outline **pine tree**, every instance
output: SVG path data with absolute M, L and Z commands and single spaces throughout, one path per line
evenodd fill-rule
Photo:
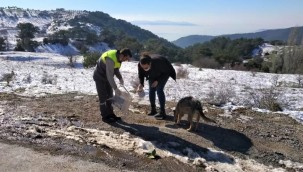
M 39 32 L 39 28 L 34 26 L 33 24 L 29 23 L 19 23 L 17 26 L 18 30 L 19 28 L 20 30 L 17 37 L 21 39 L 19 41 L 18 39 L 17 47 L 15 48 L 19 49 L 23 49 L 29 51 L 33 51 L 34 47 L 37 44 L 31 40 L 35 37 L 34 34 Z

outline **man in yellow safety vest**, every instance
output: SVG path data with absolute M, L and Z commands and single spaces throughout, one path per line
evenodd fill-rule
M 101 116 L 103 122 L 110 123 L 114 122 L 122 119 L 116 116 L 113 111 L 112 103 L 113 102 L 109 99 L 113 97 L 113 90 L 115 91 L 115 95 L 120 95 L 121 93 L 115 82 L 114 77 L 115 75 L 123 86 L 124 82 L 122 76 L 119 70 L 123 61 L 128 61 L 132 56 L 131 51 L 127 48 L 119 50 L 109 50 L 103 53 L 97 62 L 96 67 L 94 71 L 93 78 L 95 82 L 98 95 L 99 99 Z

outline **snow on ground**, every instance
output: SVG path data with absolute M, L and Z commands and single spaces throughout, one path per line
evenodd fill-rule
M 303 88 L 298 86 L 297 75 L 260 73 L 243 71 L 204 69 L 200 69 L 188 65 L 174 66 L 176 70 L 188 70 L 188 77 L 177 79 L 177 83 L 170 78 L 165 89 L 168 100 L 176 101 L 185 96 L 191 95 L 201 100 L 205 101 L 209 99 L 213 96 L 220 93 L 225 95 L 232 104 L 239 106 L 245 105 L 253 99 L 250 94 L 258 91 L 258 89 L 270 88 L 275 85 L 279 94 L 277 99 L 285 104 L 283 108 L 283 113 L 288 114 L 299 121 L 303 121 Z M 32 96 L 40 96 L 46 94 L 58 94 L 70 92 L 79 92 L 87 94 L 96 94 L 95 84 L 92 78 L 94 68 L 85 69 L 82 65 L 83 58 L 79 56 L 75 56 L 76 62 L 74 63 L 75 67 L 71 68 L 69 62 L 68 57 L 53 53 L 3 52 L 0 56 L 0 77 L 13 71 L 15 75 L 8 87 L 6 81 L 0 82 L 0 92 L 13 92 L 17 90 L 25 90 L 21 94 Z M 125 87 L 129 90 L 135 90 L 131 83 L 138 82 L 137 75 L 137 62 L 124 62 L 121 67 L 121 71 L 125 81 Z M 148 103 L 148 95 L 141 99 L 136 95 L 132 95 L 135 101 L 139 101 L 142 103 Z M 55 48 L 49 47 L 49 52 L 53 52 Z M 146 85 L 144 93 L 148 94 L 148 88 Z
M 276 46 L 274 46 L 268 43 L 265 43 L 261 45 L 260 48 L 261 50 L 262 48 L 262 55 L 263 57 L 266 53 L 270 54 L 274 51 L 278 51 L 278 47 Z
M 263 57 L 267 54 L 272 54 L 274 51 L 279 52 L 281 48 L 282 47 L 272 45 L 268 43 L 265 43 L 261 45 L 256 48 L 252 51 L 252 55 L 253 57 L 257 57 L 261 55 Z
M 195 68 L 189 65 L 174 66 L 177 71 L 181 69 L 187 70 L 189 74 L 187 78 L 177 79 L 177 83 L 170 78 L 165 89 L 168 100 L 176 101 L 185 96 L 191 95 L 203 101 L 209 98 L 210 95 L 225 90 L 229 95 L 231 103 L 228 103 L 222 108 L 226 109 L 226 114 L 228 117 L 228 109 L 236 108 L 243 105 L 246 101 L 251 101 L 248 92 L 255 92 L 256 89 L 265 88 L 269 88 L 274 85 L 278 85 L 277 89 L 281 92 L 280 97 L 281 101 L 287 102 L 288 106 L 284 107 L 283 113 L 292 117 L 299 121 L 303 122 L 303 88 L 296 86 L 297 82 L 296 75 L 283 75 L 226 70 L 204 69 Z M 68 58 L 64 56 L 52 53 L 7 52 L 0 53 L 0 80 L 0 92 L 16 92 L 22 95 L 33 96 L 42 96 L 46 94 L 59 94 L 73 92 L 80 92 L 86 94 L 97 95 L 94 82 L 92 78 L 94 68 L 85 69 L 82 65 L 82 57 L 78 56 L 75 63 L 74 68 L 70 67 Z M 252 160 L 248 160 L 236 159 L 234 164 L 223 163 L 230 160 L 226 157 L 233 157 L 225 153 L 210 149 L 203 158 L 193 152 L 190 148 L 182 151 L 188 151 L 188 156 L 181 156 L 177 150 L 169 149 L 143 140 L 139 138 L 130 138 L 128 133 L 119 136 L 115 133 L 86 128 L 81 128 L 81 132 L 86 131 L 89 135 L 90 139 L 110 145 L 115 145 L 115 148 L 126 150 L 131 149 L 140 154 L 147 150 L 156 148 L 159 155 L 164 156 L 173 156 L 186 163 L 197 164 L 207 164 L 207 170 L 210 171 L 214 168 L 221 171 L 242 171 L 243 168 L 253 171 L 285 171 L 282 169 L 274 169 L 271 167 L 267 167 Z M 127 90 L 134 90 L 132 83 L 137 81 L 137 62 L 123 62 L 121 69 Z M 48 130 L 49 135 L 64 135 L 69 138 L 77 140 L 79 127 L 74 126 L 64 129 Z M 132 93 L 133 100 L 142 103 L 148 103 L 148 96 L 141 98 Z M 12 75 L 12 70 L 14 74 L 8 83 L 4 77 Z M 286 161 L 281 163 L 294 166 L 294 163 Z M 220 161 L 206 161 L 204 158 L 210 159 L 220 159 Z M 145 86 L 145 93 L 148 94 L 148 88 Z M 295 166 L 302 166 L 302 164 L 296 164 Z M 15 120 L 20 120 L 17 116 Z M 246 120 L 244 116 L 242 120 Z
M 224 94 L 232 104 L 239 106 L 246 105 L 254 99 L 249 94 L 258 92 L 258 89 L 270 88 L 273 86 L 277 86 L 276 88 L 279 93 L 277 99 L 282 103 L 284 112 L 289 113 L 298 120 L 303 121 L 302 115 L 303 103 L 303 87 L 298 86 L 297 75 L 260 73 L 243 71 L 205 69 L 199 69 L 186 64 L 179 66 L 175 66 L 175 70 L 187 70 L 189 74 L 187 78 L 181 78 L 176 81 L 169 79 L 165 89 L 168 100 L 176 101 L 185 96 L 191 95 L 201 100 L 205 101 L 218 94 Z M 0 91 L 11 92 L 20 89 L 26 90 L 22 94 L 26 95 L 37 96 L 48 93 L 55 94 L 70 92 L 79 92 L 87 94 L 96 94 L 95 84 L 92 78 L 94 68 L 84 69 L 82 65 L 83 58 L 79 56 L 75 56 L 76 62 L 74 63 L 75 67 L 71 69 L 69 62 L 68 57 L 52 53 L 41 53 L 3 52 L 0 56 L 0 77 L 12 71 L 16 74 L 8 87 L 6 82 L 2 81 L 0 85 Z M 133 90 L 132 82 L 137 82 L 137 62 L 124 62 L 121 67 L 121 71 L 125 81 L 125 85 L 128 90 Z M 148 96 L 145 96 L 144 99 L 139 100 L 148 104 Z M 47 47 L 49 52 L 54 52 L 55 47 Z M 139 101 L 138 96 L 133 94 L 135 101 Z M 144 93 L 148 94 L 148 88 L 146 85 Z

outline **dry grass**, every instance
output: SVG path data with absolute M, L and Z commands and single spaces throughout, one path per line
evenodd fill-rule
M 188 78 L 189 73 L 188 69 L 182 66 L 179 66 L 179 68 L 177 68 L 176 75 L 177 75 L 177 79 L 184 78 Z

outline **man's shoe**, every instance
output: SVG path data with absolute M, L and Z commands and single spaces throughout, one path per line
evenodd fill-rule
M 114 114 L 110 114 L 109 117 L 111 119 L 117 120 L 115 121 L 121 120 L 121 117 L 118 117 Z
M 164 113 L 158 113 L 158 114 L 154 116 L 157 120 L 164 120 L 166 118 L 166 114 Z
M 152 110 L 151 112 L 146 115 L 151 116 L 153 116 L 157 114 L 157 111 L 156 110 Z

